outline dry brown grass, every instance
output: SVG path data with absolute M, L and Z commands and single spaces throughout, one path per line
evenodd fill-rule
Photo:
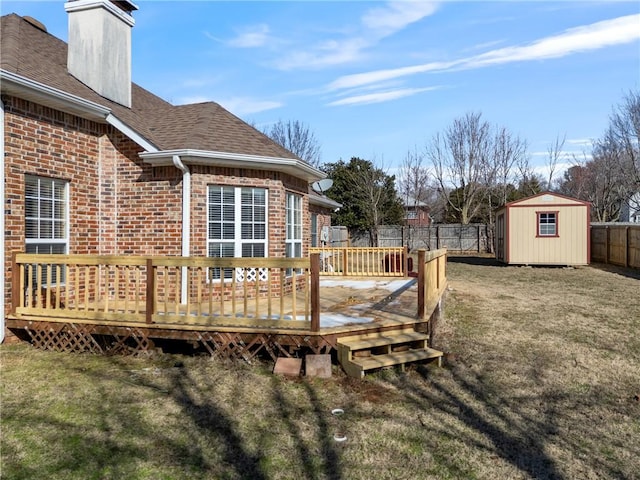
M 1 478 L 100 479 L 455 479 L 561 478 L 565 479 L 640 478 L 640 403 L 634 396 L 640 394 L 640 279 L 594 268 L 558 269 L 499 267 L 493 261 L 452 258 L 448 268 L 451 289 L 446 300 L 446 317 L 438 324 L 437 346 L 447 351 L 447 364 L 441 369 L 430 365 L 411 368 L 405 373 L 386 369 L 361 381 L 347 378 L 336 367 L 332 380 L 288 379 L 271 375 L 271 362 L 249 365 L 200 357 L 160 355 L 148 359 L 47 353 L 24 347 L 2 347 Z M 346 433 L 348 441 L 336 444 L 332 435 L 339 430 Z M 340 419 L 330 413 L 338 406 L 346 411 Z

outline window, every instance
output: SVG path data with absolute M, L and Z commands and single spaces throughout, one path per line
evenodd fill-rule
M 557 220 L 558 212 L 537 212 L 538 227 L 537 236 L 540 237 L 558 237 Z
M 291 258 L 302 256 L 302 196 L 287 192 L 286 199 L 286 237 L 285 256 Z M 287 275 L 291 274 L 291 270 L 287 270 Z
M 68 182 L 60 180 L 27 175 L 25 179 L 25 253 L 50 254 L 66 254 L 68 250 Z M 50 283 L 57 283 L 56 269 L 52 269 L 52 278 L 47 280 L 44 268 L 40 280 L 34 278 L 35 284 L 46 285 Z
M 312 214 L 311 217 L 311 231 L 310 233 L 311 247 L 318 247 L 318 215 L 316 214 Z
M 260 188 L 221 186 L 210 185 L 208 189 L 208 218 L 207 249 L 209 257 L 265 257 L 267 253 L 267 190 Z M 221 274 L 220 269 L 214 269 L 211 277 L 219 279 Z M 225 269 L 225 278 L 230 278 L 232 269 Z

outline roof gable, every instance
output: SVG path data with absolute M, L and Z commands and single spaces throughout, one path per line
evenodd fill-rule
M 67 70 L 67 44 L 61 40 L 35 26 L 15 13 L 1 17 L 0 34 L 0 67 L 6 71 L 108 108 L 117 118 L 160 150 L 193 149 L 197 150 L 300 160 L 298 157 L 214 102 L 175 106 L 132 82 L 132 107 L 128 108 L 104 98 L 75 78 Z
M 546 191 L 532 196 L 507 203 L 501 209 L 505 208 L 527 206 L 545 206 L 545 205 L 557 207 L 558 206 L 590 206 L 589 202 L 584 201 L 557 193 L 548 191 Z

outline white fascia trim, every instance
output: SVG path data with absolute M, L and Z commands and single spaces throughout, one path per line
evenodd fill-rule
M 29 93 L 29 100 L 41 100 L 45 105 L 50 104 L 52 99 L 61 110 L 80 115 L 86 118 L 97 120 L 104 121 L 110 113 L 110 109 L 96 103 L 68 93 L 5 70 L 0 70 L 0 82 L 2 90 L 10 94 L 21 93 Z
M 309 195 L 309 202 L 310 204 L 330 209 L 334 210 L 342 207 L 343 205 L 327 197 L 320 197 L 313 195 Z
M 147 151 L 152 152 L 157 152 L 158 148 L 147 140 L 142 136 L 111 113 L 109 113 L 105 119 L 107 123 L 108 123 L 125 135 L 141 147 Z
M 173 165 L 172 155 L 179 155 L 184 162 L 201 165 L 210 165 L 237 166 L 239 162 L 242 168 L 253 168 L 263 170 L 281 170 L 286 171 L 292 169 L 309 181 L 315 181 L 326 177 L 325 173 L 318 169 L 299 159 L 276 157 L 271 157 L 224 152 L 184 149 L 180 150 L 173 150 L 153 152 L 144 152 L 139 155 L 147 163 L 157 166 Z
M 115 16 L 123 21 L 131 27 L 135 26 L 135 21 L 132 16 L 122 10 L 109 1 L 101 0 L 76 0 L 71 2 L 65 2 L 64 7 L 66 12 L 69 13 L 76 11 L 80 11 L 94 9 L 98 7 L 104 8 Z M 137 6 L 131 2 L 128 2 L 132 9 L 133 10 L 138 10 Z
M 3 91 L 10 95 L 20 95 L 27 98 L 66 112 L 96 121 L 108 123 L 146 150 L 154 152 L 158 151 L 157 147 L 111 113 L 110 109 L 96 103 L 21 76 L 5 70 L 0 70 L 0 83 Z

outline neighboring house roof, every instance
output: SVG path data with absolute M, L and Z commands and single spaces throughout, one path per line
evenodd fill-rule
M 405 208 L 429 208 L 429 204 L 420 200 L 419 200 L 412 196 L 409 196 L 402 200 Z
M 298 173 L 301 178 L 312 180 L 323 178 L 323 174 L 281 146 L 216 103 L 212 102 L 175 106 L 133 83 L 131 95 L 132 107 L 128 108 L 101 96 L 70 74 L 67 69 L 67 43 L 38 28 L 33 22 L 14 14 L 1 17 L 0 34 L 0 67 L 2 71 L 2 90 L 11 93 L 13 89 L 22 87 L 25 81 L 32 82 L 35 89 L 42 85 L 105 108 L 125 126 L 141 137 L 141 144 L 155 147 L 159 151 L 179 151 L 233 154 L 280 159 L 281 170 Z M 19 82 L 12 82 L 16 78 Z

